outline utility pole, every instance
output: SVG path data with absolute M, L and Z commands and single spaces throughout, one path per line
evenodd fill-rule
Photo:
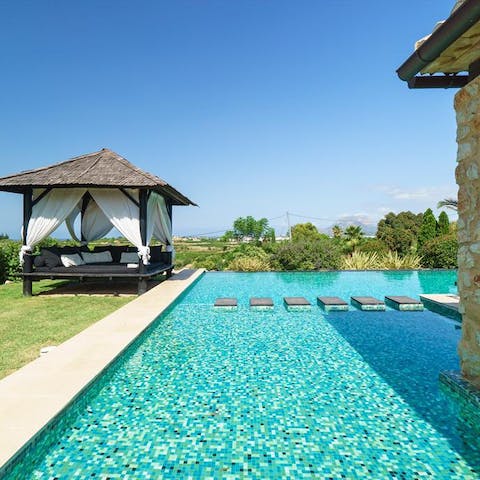
M 291 227 L 289 213 L 287 210 L 286 214 L 288 229 L 288 235 L 290 242 L 292 239 Z

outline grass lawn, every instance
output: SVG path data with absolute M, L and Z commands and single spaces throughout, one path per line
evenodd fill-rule
M 0 378 L 4 377 L 39 356 L 39 352 L 42 347 L 50 345 L 58 345 L 115 310 L 132 300 L 132 297 L 60 296 L 34 296 L 39 292 L 49 290 L 63 282 L 46 280 L 39 282 L 34 282 L 33 297 L 27 298 L 22 296 L 22 282 L 0 285 Z

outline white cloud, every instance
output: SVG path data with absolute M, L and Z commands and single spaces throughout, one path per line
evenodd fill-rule
M 436 205 L 437 202 L 444 198 L 451 197 L 456 197 L 456 191 L 454 187 L 450 186 L 428 187 L 422 187 L 415 189 L 409 190 L 398 187 L 385 185 L 382 185 L 376 188 L 395 200 L 400 200 L 415 201 L 419 200 L 432 202 Z

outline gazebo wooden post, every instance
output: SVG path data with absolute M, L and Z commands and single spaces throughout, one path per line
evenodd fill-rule
M 169 217 L 170 227 L 170 228 L 173 233 L 173 213 L 172 211 L 173 209 L 171 201 L 165 199 L 165 201 L 167 212 Z M 166 272 L 167 278 L 171 277 L 173 269 L 174 268 L 171 268 Z M 171 263 L 173 264 L 173 257 Z M 172 253 L 172 258 L 173 256 L 173 251 Z
M 147 190 L 141 189 L 139 192 L 139 214 L 140 234 L 143 247 L 147 245 L 147 203 L 148 199 Z M 147 279 L 144 277 L 139 277 L 138 286 L 138 295 L 141 295 L 147 291 Z M 139 274 L 146 273 L 146 267 L 141 259 L 139 259 Z
M 32 195 L 33 193 L 32 188 L 28 188 L 24 191 L 23 200 L 23 221 L 22 242 L 23 246 L 27 245 L 27 236 L 28 226 L 32 213 L 32 206 L 33 202 Z M 23 278 L 23 296 L 32 296 L 32 278 L 24 275 Z M 32 259 L 31 255 L 25 253 L 23 259 L 23 272 L 24 274 L 32 272 Z
M 88 204 L 90 200 L 90 195 L 87 191 L 82 198 L 82 203 L 80 217 L 80 225 L 81 239 L 80 237 L 81 242 L 85 242 L 86 240 L 83 231 L 83 223 L 84 217 Z

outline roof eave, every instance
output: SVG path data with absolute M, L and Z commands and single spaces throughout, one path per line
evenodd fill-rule
M 192 205 L 193 206 L 198 206 L 198 205 L 169 185 L 157 185 L 153 186 L 137 185 L 104 185 L 80 184 L 68 185 L 68 187 L 63 185 L 30 184 L 32 185 L 0 185 L 0 191 L 11 193 L 22 194 L 26 193 L 29 189 L 72 188 L 100 188 L 113 189 L 117 188 L 136 189 L 142 189 L 153 190 L 168 198 L 173 205 L 184 206 Z
M 434 31 L 414 53 L 397 69 L 397 73 L 400 79 L 408 82 L 425 67 L 432 62 L 444 51 L 467 31 L 477 22 L 480 20 L 480 2 L 477 0 L 467 0 L 452 13 L 438 29 Z

